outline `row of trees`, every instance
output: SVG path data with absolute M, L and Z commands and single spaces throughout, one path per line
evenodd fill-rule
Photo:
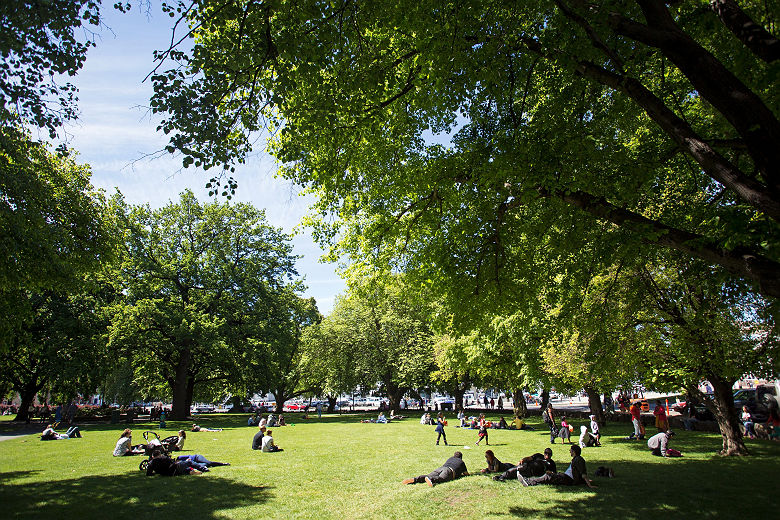
M 563 383 L 595 393 L 638 378 L 653 386 L 694 388 L 708 378 L 717 392 L 710 404 L 722 427 L 724 453 L 745 453 L 730 402 L 730 384 L 745 370 L 777 374 L 776 298 L 780 293 L 777 162 L 780 122 L 778 115 L 776 5 L 758 1 L 666 2 L 659 0 L 590 3 L 573 0 L 367 3 L 305 1 L 287 5 L 206 0 L 181 11 L 195 38 L 191 49 L 166 53 L 179 63 L 155 76 L 154 110 L 164 114 L 163 129 L 171 136 L 169 150 L 183 152 L 186 162 L 229 167 L 252 149 L 258 132 L 274 129 L 269 148 L 283 164 L 281 172 L 319 196 L 311 222 L 335 254 L 352 262 L 354 273 L 399 271 L 430 292 L 452 318 L 450 339 L 437 344 L 445 359 L 441 376 L 506 377 L 510 388 L 519 388 L 545 374 Z
M 246 204 L 199 203 L 191 192 L 184 192 L 179 201 L 158 209 L 126 205 L 120 193 L 109 200 L 91 187 L 89 170 L 66 156 L 50 153 L 45 146 L 12 127 L 4 129 L 0 173 L 2 249 L 0 304 L 5 316 L 0 334 L 0 384 L 4 395 L 10 389 L 21 395 L 19 419 L 24 419 L 36 394 L 51 394 L 61 401 L 77 393 L 103 392 L 105 398 L 124 402 L 148 396 L 173 401 L 172 418 L 185 418 L 195 397 L 212 400 L 230 393 L 241 396 L 261 390 L 277 392 L 279 400 L 300 389 L 292 379 L 292 364 L 298 359 L 303 329 L 321 319 L 314 302 L 298 295 L 302 290 L 289 237 L 267 224 L 264 212 Z
M 595 394 L 636 379 L 658 388 L 687 387 L 692 393 L 703 378 L 714 384 L 715 400 L 707 401 L 721 425 L 724 453 L 745 453 L 730 400 L 730 384 L 745 371 L 777 376 L 776 298 L 780 293 L 779 189 L 777 184 L 778 116 L 776 6 L 759 1 L 665 2 L 658 0 L 588 3 L 572 0 L 367 3 L 350 0 L 282 3 L 205 0 L 166 5 L 193 37 L 188 50 L 164 49 L 157 57 L 177 62 L 167 71 L 161 63 L 154 75 L 153 111 L 165 114 L 161 127 L 170 137 L 168 152 L 182 153 L 184 166 L 235 168 L 258 141 L 256 132 L 272 130 L 270 149 L 283 164 L 281 172 L 318 196 L 310 221 L 319 237 L 350 264 L 351 291 L 319 327 L 260 331 L 318 346 L 328 357 L 294 348 L 295 356 L 264 361 L 290 377 L 283 393 L 306 387 L 304 375 L 318 374 L 322 392 L 380 380 L 392 399 L 430 373 L 457 395 L 468 382 L 514 389 L 542 382 Z M 144 353 L 163 340 L 186 355 L 169 361 L 182 368 L 205 351 L 229 352 L 239 343 L 257 341 L 245 315 L 222 308 L 190 281 L 197 273 L 138 274 L 147 292 L 120 294 L 132 326 L 111 328 L 116 345 L 145 338 Z M 10 45 L 6 53 L 40 70 L 78 71 L 87 47 L 74 44 L 72 27 L 100 21 L 97 2 L 67 1 L 54 35 L 68 44 L 65 61 L 44 36 L 23 47 Z M 46 76 L 32 74 L 20 83 L 0 74 L 4 107 L 51 131 L 72 113 L 49 110 L 39 90 L 20 87 L 47 83 Z M 230 368 L 208 364 L 196 374 L 172 373 L 167 379 L 208 386 Z M 154 328 L 175 307 L 185 309 L 180 329 L 164 334 Z M 19 35 L 31 33 L 23 9 L 0 11 Z M 309 362 L 300 373 L 284 362 L 293 358 Z M 226 356 L 242 367 L 260 361 Z M 136 254 L 153 249 L 126 241 Z M 255 304 L 251 296 L 241 295 L 238 302 Z M 156 255 L 137 269 L 154 267 Z M 132 265 L 119 273 L 132 279 Z

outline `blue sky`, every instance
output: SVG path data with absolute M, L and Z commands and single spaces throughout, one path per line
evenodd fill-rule
M 137 8 L 124 15 L 113 10 L 110 4 L 103 4 L 106 26 L 97 33 L 97 47 L 90 49 L 85 65 L 77 77 L 69 79 L 79 88 L 80 119 L 66 127 L 70 146 L 79 152 L 78 161 L 92 165 L 92 184 L 112 194 L 117 187 L 131 204 L 149 203 L 153 207 L 163 206 L 170 200 L 177 200 L 180 192 L 189 187 L 202 202 L 208 200 L 208 191 L 204 186 L 211 174 L 199 170 L 181 169 L 181 158 L 166 154 L 156 159 L 143 158 L 163 148 L 166 143 L 165 135 L 156 131 L 158 119 L 152 117 L 147 108 L 152 91 L 151 82 L 142 80 L 154 68 L 152 51 L 167 48 L 171 35 L 172 19 L 155 10 L 148 16 Z M 248 202 L 259 208 L 265 208 L 268 223 L 292 233 L 307 210 L 308 200 L 298 195 L 297 187 L 274 175 L 277 167 L 272 158 L 260 152 L 238 168 L 234 177 L 239 185 L 235 200 Z M 332 308 L 335 295 L 344 291 L 345 285 L 336 273 L 335 265 L 318 263 L 323 251 L 311 240 L 306 230 L 300 229 L 293 241 L 296 254 L 304 257 L 298 261 L 298 269 L 308 287 L 305 296 L 315 297 L 321 313 L 328 314 Z

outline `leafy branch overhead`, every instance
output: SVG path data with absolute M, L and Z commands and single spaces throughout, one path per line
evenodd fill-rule
M 285 175 L 310 189 L 320 197 L 314 213 L 340 215 L 342 251 L 360 258 L 378 246 L 392 249 L 398 266 L 422 264 L 447 255 L 455 237 L 479 235 L 483 240 L 457 262 L 475 287 L 491 282 L 514 248 L 519 227 L 528 226 L 527 215 L 547 205 L 546 228 L 553 229 L 563 212 L 618 226 L 631 241 L 680 250 L 738 278 L 749 279 L 763 295 L 780 296 L 777 236 L 780 202 L 777 64 L 776 12 L 763 2 L 712 1 L 710 5 L 652 0 L 590 3 L 563 0 L 514 3 L 488 1 L 404 3 L 392 6 L 359 2 L 236 3 L 213 0 L 179 6 L 195 40 L 191 52 L 175 54 L 181 66 L 155 75 L 154 110 L 164 114 L 163 128 L 170 136 L 170 147 L 205 167 L 241 163 L 264 131 Z M 330 237 L 329 222 L 321 220 L 321 236 Z M 596 200 L 611 211 L 593 211 Z

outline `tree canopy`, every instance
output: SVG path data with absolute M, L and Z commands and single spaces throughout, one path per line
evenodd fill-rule
M 125 297 L 115 304 L 110 341 L 115 348 L 123 348 L 134 361 L 138 380 L 144 381 L 146 390 L 162 390 L 173 399 L 172 416 L 182 418 L 188 416 L 193 397 L 199 391 L 214 398 L 231 390 L 235 393 L 246 393 L 247 371 L 256 366 L 247 361 L 259 346 L 271 340 L 267 330 L 277 320 L 286 323 L 287 307 L 276 309 L 271 303 L 281 293 L 298 287 L 291 245 L 284 233 L 266 224 L 264 212 L 246 204 L 199 203 L 190 191 L 182 193 L 181 200 L 154 211 L 147 206 L 124 207 L 120 199 L 117 204 L 126 249 L 115 278 Z
M 380 244 L 388 247 L 400 268 L 422 264 L 457 262 L 459 272 L 488 282 L 513 243 L 517 215 L 543 204 L 548 224 L 563 214 L 586 214 L 630 231 L 634 240 L 679 250 L 752 282 L 766 295 L 779 296 L 777 146 L 780 127 L 777 117 L 775 9 L 760 2 L 667 3 L 656 0 L 625 2 L 534 1 L 508 4 L 500 1 L 368 3 L 351 1 L 242 4 L 215 0 L 197 4 L 186 14 L 196 37 L 192 52 L 172 54 L 183 66 L 155 76 L 154 110 L 166 113 L 161 128 L 171 135 L 170 149 L 185 152 L 185 162 L 211 166 L 241 161 L 254 144 L 256 131 L 272 130 L 271 149 L 283 165 L 283 174 L 309 187 L 320 197 L 315 214 L 333 212 L 342 217 L 339 228 L 323 227 L 321 237 L 330 238 L 338 231 L 362 241 L 345 240 L 341 246 L 359 258 Z M 462 240 L 470 248 L 451 251 Z

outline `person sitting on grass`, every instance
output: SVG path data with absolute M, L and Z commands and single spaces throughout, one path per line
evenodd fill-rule
M 406 485 L 426 482 L 430 488 L 437 484 L 453 480 L 462 476 L 468 476 L 468 472 L 465 464 L 462 459 L 462 452 L 456 451 L 453 456 L 448 459 L 444 464 L 427 475 L 421 475 L 417 477 L 403 479 L 402 484 Z
M 539 477 L 526 478 L 522 474 L 518 473 L 518 480 L 525 486 L 533 486 L 541 484 L 560 485 L 564 485 L 568 486 L 585 484 L 590 488 L 597 487 L 588 479 L 585 460 L 581 456 L 581 448 L 577 445 L 572 445 L 570 449 L 570 453 L 572 457 L 572 461 L 570 465 L 564 473 L 547 473 Z
M 262 439 L 262 446 L 261 448 L 262 452 L 280 452 L 284 450 L 275 445 L 272 435 L 272 430 L 267 430 L 264 437 Z
M 581 433 L 579 439 L 579 445 L 581 448 L 590 447 L 601 447 L 600 443 L 596 437 L 587 430 L 587 426 L 583 425 L 581 427 Z
M 541 476 L 548 472 L 553 473 L 556 471 L 556 465 L 552 458 L 554 452 L 549 448 L 545 448 L 544 454 L 536 453 L 530 456 L 523 458 L 517 465 L 506 470 L 500 475 L 494 476 L 492 480 L 500 481 L 504 481 L 508 479 L 519 479 L 518 474 L 527 477 Z
M 189 475 L 191 474 L 198 475 L 203 472 L 196 468 L 194 463 L 189 459 L 178 461 L 174 461 L 160 450 L 156 449 L 152 453 L 152 457 L 147 466 L 146 475 L 149 476 L 156 474 L 163 476 L 170 476 Z
M 169 445 L 170 449 L 174 451 L 182 451 L 183 447 L 186 437 L 186 432 L 183 430 L 179 430 L 177 437 L 175 441 L 172 445 Z
M 116 444 L 113 454 L 114 457 L 125 456 L 139 455 L 144 453 L 144 446 L 142 445 L 132 446 L 132 429 L 125 429 L 120 436 L 120 437 Z
M 253 450 L 262 450 L 262 442 L 266 428 L 265 426 L 260 426 L 258 431 L 256 433 L 253 438 L 252 445 Z
M 499 429 L 508 429 L 508 425 L 504 417 L 502 416 L 496 428 Z
M 221 432 L 222 430 L 223 429 L 218 429 L 205 427 L 197 425 L 198 424 L 193 424 L 191 430 L 193 432 Z
M 485 458 L 487 463 L 487 467 L 481 470 L 482 474 L 491 473 L 504 472 L 514 467 L 511 463 L 506 463 L 502 462 L 497 458 L 492 450 L 485 450 Z
M 380 423 L 384 424 L 388 423 L 388 420 L 384 414 L 384 412 L 380 412 L 376 421 L 376 423 Z
M 49 424 L 40 436 L 41 440 L 59 440 L 73 438 L 81 438 L 82 436 L 80 430 L 78 426 L 71 426 L 65 434 L 59 434 L 55 432 L 52 424 Z

